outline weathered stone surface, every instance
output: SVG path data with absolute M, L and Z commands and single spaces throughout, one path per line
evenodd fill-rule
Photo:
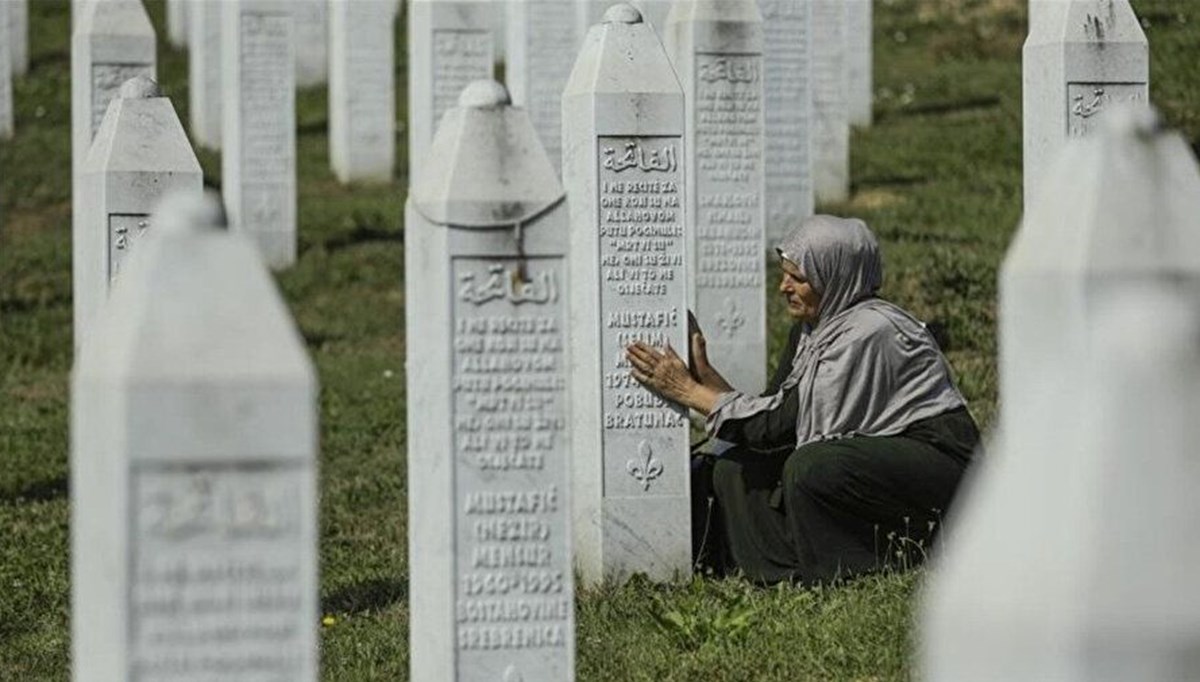
M 687 105 L 687 195 L 690 199 L 694 228 L 686 234 L 689 305 L 705 333 L 710 360 L 731 384 L 750 393 L 762 392 L 766 383 L 766 335 L 764 201 L 764 68 L 762 19 L 754 0 L 693 0 L 676 3 L 664 28 L 666 47 L 685 93 Z
M 396 129 L 394 59 L 394 31 L 395 9 L 394 0 L 332 0 L 329 10 L 331 68 L 329 98 L 330 125 L 329 136 L 331 166 L 341 182 L 364 181 L 386 182 L 391 179 L 395 163 Z
M 1200 283 L 1200 169 L 1181 135 L 1163 130 L 1143 108 L 1099 123 L 1105 130 L 1085 140 L 1071 141 L 1048 172 L 1003 265 L 1000 300 L 1001 431 L 950 524 L 944 556 L 932 575 L 925 607 L 925 677 L 932 680 L 990 679 L 1003 680 L 1088 680 L 1197 679 L 1200 669 L 1194 653 L 1200 637 L 1200 598 L 1188 567 L 1200 560 L 1198 473 L 1194 465 L 1195 444 L 1200 437 L 1193 409 L 1200 401 L 1199 319 Z
M 221 68 L 222 64 L 221 48 L 222 2 L 199 2 L 192 8 L 189 18 L 189 70 L 190 122 L 193 139 L 201 146 L 214 150 L 220 150 L 221 146 L 223 109 Z
M 463 89 L 473 81 L 492 78 L 495 55 L 497 6 L 488 0 L 413 0 L 408 6 L 408 99 L 409 159 L 408 178 L 411 186 L 419 181 L 423 165 L 428 159 L 428 149 L 437 125 L 445 111 L 454 106 Z
M 574 3 L 557 0 L 512 0 L 507 5 L 507 39 L 506 80 L 514 102 L 529 112 L 539 136 L 557 170 L 561 165 L 561 96 L 585 30 L 578 20 L 578 8 Z
M 758 0 L 763 17 L 764 47 L 766 146 L 766 228 L 768 247 L 773 247 L 804 218 L 814 214 L 814 197 L 812 167 L 812 139 L 814 132 L 812 93 L 812 28 L 811 0 Z
M 848 117 L 852 126 L 869 127 L 873 120 L 873 52 L 872 29 L 873 21 L 871 0 L 845 0 L 846 16 L 846 41 Z
M 624 358 L 624 347 L 635 340 L 687 349 L 685 227 L 691 224 L 685 180 L 684 97 L 674 71 L 657 37 L 634 7 L 619 3 L 608 10 L 605 21 L 589 30 L 563 96 L 563 172 L 571 214 L 570 277 L 571 418 L 575 458 L 572 489 L 576 564 L 588 583 L 643 572 L 656 581 L 690 574 L 689 427 L 686 409 L 664 402 L 635 382 Z
M 850 186 L 849 167 L 849 125 L 846 82 L 847 76 L 845 41 L 845 8 L 842 0 L 812 0 L 812 84 L 814 121 L 813 154 L 813 178 L 815 199 L 819 202 L 836 202 L 848 199 Z
M 117 280 L 129 256 L 152 228 L 149 215 L 162 199 L 170 193 L 188 191 L 199 197 L 203 183 L 202 171 L 171 103 L 150 79 L 139 77 L 124 84 L 109 108 L 81 171 L 80 182 L 74 197 L 78 218 L 74 222 L 72 240 L 74 341 L 77 352 L 105 311 L 110 289 Z
M 317 379 L 299 334 L 252 244 L 222 229 L 217 200 L 192 197 L 154 212 L 154 235 L 138 246 L 110 302 L 112 314 L 101 320 L 81 352 L 72 379 L 71 432 L 71 636 L 73 679 L 79 682 L 162 679 L 281 680 L 315 682 L 318 673 L 317 494 Z
M 296 37 L 295 62 L 296 67 L 295 80 L 297 87 L 310 87 L 326 83 L 328 79 L 329 65 L 329 24 L 328 7 L 330 0 L 289 0 L 295 16 L 294 32 Z
M 1093 129 L 1096 116 L 1105 109 L 1124 102 L 1149 103 L 1149 51 L 1145 35 L 1127 0 L 1063 0 L 1041 4 L 1023 50 L 1024 187 L 1026 208 L 1030 207 L 1043 183 L 1042 177 L 1069 137 L 1086 135 Z
M 408 432 L 411 680 L 572 680 L 574 665 L 574 624 L 570 510 L 571 419 L 568 413 L 567 284 L 568 219 L 564 191 L 525 111 L 511 106 L 507 92 L 496 82 L 480 81 L 470 85 L 444 117 L 430 148 L 430 165 L 412 190 L 406 212 L 406 253 Z
M 88 0 L 84 4 L 72 38 L 71 62 L 72 104 L 72 152 L 73 184 L 77 183 L 79 171 L 87 155 L 93 138 L 106 112 L 110 101 L 124 82 L 138 76 L 156 79 L 156 41 L 153 28 L 140 0 Z
M 257 243 L 266 263 L 273 268 L 284 268 L 295 263 L 297 250 L 296 120 L 293 16 L 288 3 L 277 0 L 232 0 L 222 4 L 222 60 L 221 73 L 223 88 L 222 159 L 224 200 L 232 231 L 244 232 Z

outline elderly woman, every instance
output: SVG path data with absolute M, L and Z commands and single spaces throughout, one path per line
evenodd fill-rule
M 763 396 L 748 395 L 731 387 L 708 362 L 702 333 L 693 328 L 691 368 L 670 348 L 659 350 L 638 342 L 627 349 L 634 377 L 651 391 L 707 415 L 706 430 L 718 445 L 711 465 L 696 467 L 693 497 L 701 506 L 698 557 L 719 571 L 736 569 L 755 581 L 820 582 L 922 559 L 979 441 L 979 432 L 952 380 L 949 365 L 925 326 L 900 308 L 876 296 L 883 277 L 877 240 L 862 221 L 816 215 L 806 221 L 778 247 L 782 272 L 779 289 L 795 322 L 780 367 Z

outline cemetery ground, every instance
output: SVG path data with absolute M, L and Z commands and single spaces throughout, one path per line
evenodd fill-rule
M 825 210 L 864 217 L 882 239 L 886 264 L 885 295 L 938 327 L 960 384 L 982 426 L 992 427 L 997 409 L 995 314 L 997 269 L 1021 214 L 1021 48 L 1025 33 L 1024 0 L 875 0 L 876 125 L 853 135 L 853 199 Z M 319 369 L 321 385 L 321 605 L 323 678 L 334 680 L 406 679 L 408 672 L 404 421 L 405 390 L 402 270 L 405 130 L 397 126 L 401 174 L 392 185 L 341 187 L 328 170 L 326 92 L 317 88 L 300 92 L 299 105 L 300 258 L 277 278 Z M 31 2 L 32 72 L 15 84 L 17 137 L 0 145 L 0 541 L 0 680 L 66 679 L 69 668 L 67 408 L 71 360 L 69 16 L 67 0 Z M 882 575 L 817 589 L 786 586 L 759 588 L 737 579 L 697 580 L 662 586 L 640 581 L 581 592 L 578 599 L 578 678 L 584 680 L 904 679 L 912 674 L 913 619 L 922 572 Z M 1152 50 L 1152 97 L 1170 123 L 1194 142 L 1200 138 L 1200 92 L 1193 86 L 1200 54 L 1200 1 L 1135 0 Z M 187 121 L 186 55 L 166 48 L 162 0 L 147 0 L 160 37 L 159 76 L 183 121 Z M 777 297 L 771 296 L 771 355 L 783 344 L 787 322 Z M 403 28 L 397 31 L 398 111 L 405 112 Z M 200 150 L 207 183 L 219 185 L 219 157 Z

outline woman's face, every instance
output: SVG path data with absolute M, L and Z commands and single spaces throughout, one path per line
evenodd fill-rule
M 787 259 L 780 259 L 782 274 L 779 290 L 786 300 L 789 314 L 795 320 L 814 325 L 818 320 L 820 297 L 809 282 L 803 275 L 797 265 Z

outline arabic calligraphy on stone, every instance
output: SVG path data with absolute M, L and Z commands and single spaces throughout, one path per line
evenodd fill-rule
M 617 150 L 612 147 L 605 147 L 603 151 L 604 157 L 603 167 L 618 173 L 631 168 L 637 168 L 644 172 L 672 172 L 676 170 L 677 164 L 674 146 L 669 144 L 660 149 L 654 149 L 647 154 L 638 141 L 629 141 L 624 148 L 624 152 L 621 156 L 617 156 Z
M 477 284 L 475 273 L 463 273 L 460 277 L 459 299 L 478 305 L 495 300 L 504 299 L 515 305 L 530 303 L 542 304 L 557 301 L 558 297 L 557 281 L 552 270 L 544 271 L 532 279 L 525 280 L 517 270 L 508 268 L 501 264 L 492 264 L 488 269 L 487 283 Z
M 706 82 L 722 80 L 734 83 L 753 83 L 759 80 L 759 72 L 757 64 L 751 61 L 744 60 L 734 61 L 722 58 L 700 65 L 698 72 L 700 79 Z

